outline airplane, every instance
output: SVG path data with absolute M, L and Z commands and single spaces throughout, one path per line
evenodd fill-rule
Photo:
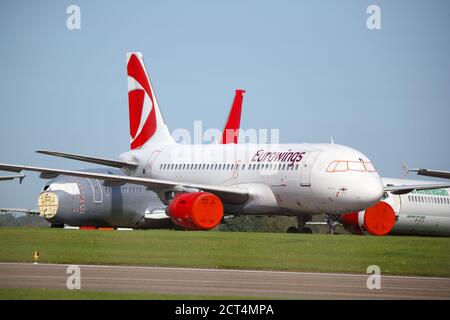
M 404 190 L 399 193 L 386 191 L 381 201 L 374 206 L 363 211 L 345 214 L 335 217 L 327 216 L 326 222 L 307 222 L 303 232 L 313 233 L 309 227 L 316 225 L 328 225 L 332 234 L 337 224 L 342 224 L 345 229 L 353 234 L 398 235 L 450 236 L 450 188 L 443 189 L 417 190 L 411 190 L 407 194 L 408 190 Z M 386 188 L 398 185 L 408 185 L 429 184 L 433 185 L 436 182 L 428 181 L 421 181 L 406 179 L 382 178 L 383 186 Z M 417 171 L 418 174 L 444 178 L 446 173 L 450 179 L 450 173 L 444 171 L 440 171 L 424 169 L 410 169 L 405 165 L 403 165 L 404 172 Z M 390 222 L 383 228 L 374 229 L 370 221 L 374 215 L 379 215 L 386 214 L 385 221 Z M 299 230 L 294 227 L 290 227 L 287 231 L 290 233 L 295 233 Z M 239 124 L 232 128 L 237 132 L 239 128 Z M 390 213 L 391 209 L 395 212 L 394 218 Z M 235 116 L 240 117 L 240 114 Z
M 45 218 L 53 228 L 62 228 L 68 226 L 84 229 L 113 228 L 151 229 L 164 228 L 177 228 L 165 211 L 167 207 L 159 199 L 155 193 L 144 186 L 128 184 L 120 185 L 109 185 L 102 180 L 61 175 L 45 183 L 38 198 L 38 209 L 12 208 L 0 208 L 0 213 L 13 212 L 32 214 L 38 214 Z M 223 131 L 221 144 L 236 143 L 239 130 L 234 128 L 239 127 L 243 100 L 245 90 L 237 89 Z M 82 171 L 120 175 L 125 175 L 122 171 L 116 168 L 96 168 Z M 58 156 L 74 159 L 72 156 L 58 152 Z M 50 151 L 39 150 L 35 152 L 43 154 L 54 154 Z M 25 177 L 23 175 L 13 177 Z
M 395 222 L 390 231 L 386 230 L 386 234 L 397 235 L 440 236 L 450 236 L 450 189 L 445 187 L 425 190 L 411 190 L 410 193 L 398 192 L 386 192 L 382 199 L 378 205 L 383 206 L 390 206 L 395 213 Z M 330 231 L 334 229 L 334 222 L 338 222 L 342 224 L 347 231 L 356 234 L 371 234 L 371 231 L 365 226 L 366 220 L 370 220 L 370 216 L 374 214 L 370 208 L 362 212 L 355 212 L 341 216 L 339 219 L 333 218 L 326 223 L 330 225 Z M 410 169 L 404 164 L 402 165 L 405 175 L 409 172 L 416 172 L 420 175 L 433 177 L 446 178 L 450 178 L 450 172 L 424 169 Z M 398 185 L 434 184 L 436 182 L 430 181 L 422 181 L 407 179 L 382 178 L 383 184 L 386 187 Z
M 450 236 L 450 188 L 432 188 L 434 189 L 412 190 L 408 193 L 386 192 L 381 201 L 374 206 L 363 211 L 345 214 L 334 220 L 342 224 L 345 229 L 354 234 L 364 235 L 365 234 L 376 234 L 371 228 L 370 221 L 374 215 L 383 214 L 383 210 L 393 210 L 395 214 L 395 219 L 391 228 L 385 228 L 385 234 L 394 235 L 440 236 Z M 420 181 L 405 179 L 382 178 L 383 185 L 387 186 L 400 184 L 404 185 L 427 184 L 434 185 L 434 182 L 428 181 Z M 333 224 L 332 220 L 329 225 Z
M 236 215 L 240 214 L 297 216 L 300 232 L 310 216 L 325 213 L 335 215 L 362 211 L 378 203 L 386 191 L 403 192 L 449 187 L 449 184 L 434 184 L 400 185 L 383 187 L 381 179 L 368 157 L 353 148 L 336 144 L 227 144 L 185 145 L 177 144 L 172 138 L 164 121 L 144 64 L 142 54 L 138 52 L 127 53 L 128 93 L 130 120 L 131 150 L 120 154 L 117 160 L 47 151 L 46 154 L 119 168 L 126 174 L 103 173 L 67 170 L 8 164 L 0 164 L 0 170 L 19 172 L 24 170 L 40 172 L 42 178 L 53 178 L 59 175 L 101 180 L 107 185 L 131 184 L 147 187 L 156 193 L 161 202 L 167 205 L 166 212 L 174 223 L 186 230 L 210 230 L 221 222 L 224 215 Z M 388 227 L 395 213 L 387 207 L 373 209 L 382 213 L 373 215 L 369 222 L 372 229 L 379 233 Z

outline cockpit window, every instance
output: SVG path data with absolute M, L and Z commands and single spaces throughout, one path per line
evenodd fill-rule
M 364 165 L 366 169 L 366 171 L 372 172 L 376 172 L 376 170 L 372 163 L 370 162 L 364 162 Z
M 80 190 L 77 183 L 52 183 L 48 189 L 48 191 L 61 191 L 66 192 L 73 195 L 78 195 L 80 194 Z
M 339 161 L 336 167 L 335 171 L 341 172 L 349 170 L 348 169 L 348 165 L 347 161 Z
M 374 167 L 371 162 L 357 161 L 336 160 L 332 162 L 331 162 L 329 166 L 327 167 L 326 172 L 344 172 L 349 171 L 370 172 L 376 172 L 375 168 Z
M 348 167 L 350 171 L 366 171 L 366 169 L 363 163 L 364 162 L 359 162 L 349 161 L 348 163 Z

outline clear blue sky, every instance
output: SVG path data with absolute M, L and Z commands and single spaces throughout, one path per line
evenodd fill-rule
M 242 128 L 280 128 L 281 142 L 328 142 L 331 135 L 337 143 L 357 148 L 371 158 L 382 176 L 401 177 L 401 162 L 406 162 L 411 166 L 450 170 L 449 136 L 450 104 L 450 1 L 314 1 L 61 1 L 0 1 L 0 162 L 77 169 L 93 167 L 87 164 L 35 154 L 36 149 L 47 149 L 114 158 L 129 147 L 125 52 L 135 50 L 142 51 L 164 115 L 170 129 L 185 128 L 192 130 L 194 120 L 204 120 L 204 127 L 222 128 L 235 88 L 246 88 Z M 44 182 L 35 173 L 29 173 L 22 186 L 15 182 L 0 182 L 0 207 L 37 207 L 36 198 Z M 66 7 L 75 3 L 81 7 L 81 30 L 71 31 L 66 28 Z M 368 31 L 366 9 L 372 3 L 381 7 L 381 30 Z

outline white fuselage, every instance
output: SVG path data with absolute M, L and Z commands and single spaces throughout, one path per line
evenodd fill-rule
M 396 215 L 396 222 L 394 227 L 390 234 L 419 235 L 450 236 L 450 188 L 442 189 L 416 191 L 403 195 L 395 195 L 388 192 L 388 198 L 383 200 L 391 205 Z M 383 178 L 383 184 L 426 184 L 427 182 L 411 180 Z M 431 184 L 436 182 L 429 182 Z
M 250 194 L 249 201 L 240 205 L 232 205 L 225 203 L 227 213 L 263 214 L 289 214 L 293 215 L 329 213 L 338 214 L 361 210 L 371 206 L 381 199 L 383 192 L 381 180 L 366 156 L 351 148 L 333 144 L 290 144 L 268 145 L 264 144 L 192 145 L 174 145 L 152 145 L 142 149 L 127 152 L 119 156 L 121 160 L 139 164 L 139 168 L 132 175 L 165 180 L 213 185 L 236 186 L 247 188 Z

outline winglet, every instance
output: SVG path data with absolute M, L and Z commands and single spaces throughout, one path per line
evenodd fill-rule
M 406 163 L 402 163 L 402 165 L 403 177 L 407 176 L 410 171 L 411 171 Z

